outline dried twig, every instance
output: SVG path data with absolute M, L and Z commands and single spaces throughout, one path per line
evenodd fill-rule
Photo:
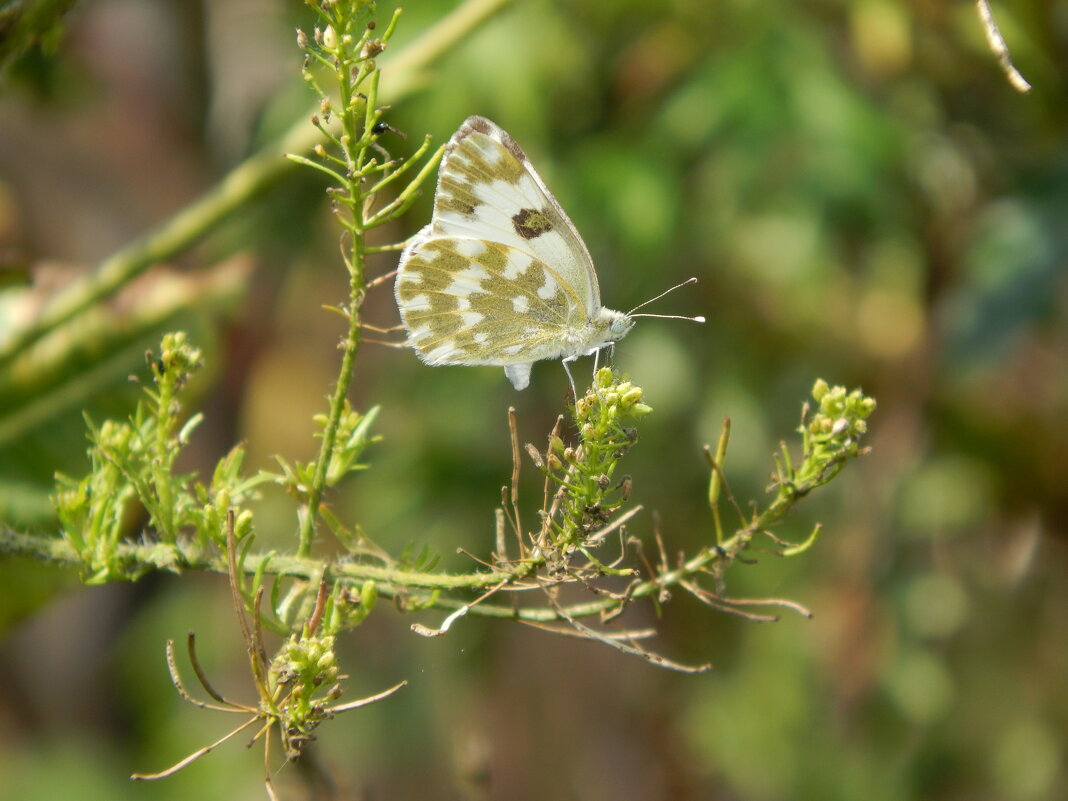
M 988 0 L 976 0 L 977 10 L 986 35 L 989 47 L 996 57 L 1009 82 L 1013 88 L 1022 93 L 1029 93 L 1032 89 L 1031 85 L 1013 65 L 1007 45 L 999 30 L 990 7 Z

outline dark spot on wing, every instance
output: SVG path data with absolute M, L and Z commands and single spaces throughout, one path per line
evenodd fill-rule
M 529 240 L 534 239 L 553 230 L 552 223 L 548 215 L 541 211 L 534 209 L 523 209 L 511 218 L 515 229 L 522 238 Z

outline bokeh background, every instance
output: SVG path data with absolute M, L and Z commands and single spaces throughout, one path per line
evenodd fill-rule
M 715 663 L 705 676 L 672 674 L 602 647 L 502 623 L 468 620 L 434 641 L 413 636 L 409 618 L 384 606 L 343 645 L 351 698 L 409 679 L 395 699 L 324 724 L 317 753 L 347 799 L 804 799 L 1053 801 L 1068 794 L 1068 553 L 1068 271 L 1068 5 L 1062 0 L 1007 0 L 994 10 L 1032 94 L 1013 92 L 986 45 L 973 3 L 876 0 L 517 1 L 444 55 L 388 120 L 410 137 L 386 142 L 395 153 L 409 152 L 427 131 L 443 142 L 469 113 L 490 116 L 520 141 L 589 243 L 608 306 L 625 310 L 692 274 L 701 282 L 660 301 L 656 312 L 707 315 L 707 325 L 644 319 L 616 350 L 616 363 L 645 388 L 652 414 L 628 463 L 638 500 L 658 512 L 670 549 L 694 549 L 711 536 L 701 444 L 714 441 L 725 415 L 735 424 L 727 474 L 739 501 L 762 497 L 778 440 L 790 437 L 814 378 L 863 388 L 878 399 L 867 456 L 806 503 L 779 533 L 801 539 L 818 519 L 826 533 L 806 556 L 785 561 L 765 552 L 727 577 L 733 596 L 795 598 L 815 613 L 758 626 L 679 598 L 667 607 L 656 647 L 677 658 Z M 212 187 L 225 172 L 310 111 L 293 30 L 312 19 L 302 2 L 100 0 L 75 4 L 59 30 L 8 62 L 0 84 L 0 340 L 35 311 L 46 296 Z M 208 358 L 189 400 L 207 413 L 188 461 L 202 471 L 237 441 L 247 442 L 253 468 L 315 453 L 312 422 L 332 385 L 343 322 L 320 307 L 344 300 L 346 280 L 319 176 L 298 168 L 178 260 L 159 266 L 78 324 L 76 344 L 39 348 L 3 379 L 0 401 L 0 515 L 11 528 L 54 531 L 48 498 L 54 471 L 85 471 L 83 407 L 97 419 L 128 413 L 137 391 L 128 381 L 162 330 L 189 329 Z M 161 769 L 239 722 L 183 704 L 167 681 L 162 644 L 195 629 L 208 673 L 225 693 L 249 701 L 247 666 L 222 577 L 153 575 L 133 585 L 87 588 L 54 567 L 5 558 L 0 569 L 0 799 L 263 798 L 260 751 L 232 741 L 174 779 L 132 785 L 128 773 Z M 530 389 L 517 395 L 497 368 L 427 368 L 405 351 L 366 346 L 351 394 L 356 407 L 382 406 L 370 468 L 333 496 L 338 512 L 393 552 L 427 543 L 450 570 L 468 569 L 456 547 L 486 554 L 493 544 L 493 509 L 511 470 L 505 410 L 516 405 L 523 439 L 540 443 L 562 405 L 566 377 L 556 364 L 537 364 Z M 405 8 L 394 52 L 457 6 L 423 1 Z M 267 500 L 256 510 L 262 537 L 284 548 L 294 527 L 288 504 Z M 387 236 L 401 241 L 429 219 L 428 196 Z M 386 287 L 368 300 L 371 322 L 397 322 Z M 275 777 L 286 798 L 307 797 L 292 770 Z M 533 510 L 541 491 L 531 470 L 525 496 Z M 390 271 L 396 257 L 378 258 L 372 272 Z

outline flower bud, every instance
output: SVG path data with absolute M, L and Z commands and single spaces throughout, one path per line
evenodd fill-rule
M 829 390 L 829 385 L 822 379 L 817 379 L 811 391 L 812 396 L 817 402 L 822 400 Z
M 235 524 L 235 537 L 241 539 L 250 533 L 252 529 L 253 517 L 253 512 L 245 508 L 237 517 Z
M 653 412 L 653 408 L 647 404 L 638 402 L 630 408 L 629 413 L 633 418 L 641 418 Z
M 360 594 L 360 602 L 365 614 L 371 612 L 375 605 L 378 597 L 377 586 L 374 581 L 369 579 L 362 586 Z

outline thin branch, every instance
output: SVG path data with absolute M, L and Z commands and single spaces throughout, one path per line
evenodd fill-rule
M 464 616 L 480 603 L 497 592 L 510 582 L 512 578 L 508 578 L 497 585 L 489 589 L 477 598 L 469 603 L 462 606 L 447 617 L 438 629 L 432 628 L 419 623 L 413 623 L 410 628 L 414 632 L 425 637 L 436 637 L 446 634 L 456 620 Z
M 336 562 L 331 565 L 332 576 L 359 585 L 369 579 L 379 584 L 379 592 L 391 597 L 396 588 L 432 590 L 480 589 L 489 586 L 512 574 L 507 571 L 455 574 L 412 571 L 356 562 Z M 150 569 L 171 572 L 194 570 L 225 575 L 229 572 L 225 554 L 186 551 L 169 544 L 130 541 L 115 543 L 115 559 L 140 571 Z M 0 554 L 28 557 L 36 560 L 80 568 L 84 563 L 70 543 L 55 536 L 18 532 L 0 522 Z M 243 559 L 242 574 L 253 576 L 265 560 L 270 563 L 264 575 L 301 579 L 318 582 L 323 570 L 323 560 L 275 553 L 250 552 Z
M 695 673 L 706 672 L 712 668 L 711 662 L 693 666 L 681 664 L 661 655 L 642 648 L 630 639 L 617 640 L 584 624 L 571 616 L 567 612 L 552 596 L 552 592 L 546 592 L 547 597 L 550 603 L 558 612 L 574 629 L 578 636 L 583 636 L 601 642 L 625 653 L 636 656 L 658 666 L 685 673 Z
M 392 695 L 403 687 L 407 685 L 407 679 L 384 691 L 374 695 L 366 697 L 362 699 L 348 703 L 329 707 L 327 711 L 332 714 L 336 714 L 368 705 L 384 699 Z
M 747 606 L 776 606 L 789 609 L 809 619 L 813 617 L 811 610 L 799 603 L 788 599 L 772 598 L 747 599 L 726 597 L 705 589 L 695 583 L 688 580 L 680 580 L 679 584 L 704 603 L 715 608 L 745 617 L 756 622 L 776 622 L 780 619 L 776 616 L 756 615 L 741 611 L 736 607 Z
M 251 712 L 255 712 L 254 708 L 227 700 L 211 685 L 199 661 L 196 651 L 194 632 L 189 632 L 187 636 L 187 644 L 190 661 L 196 676 L 202 687 L 209 696 L 220 704 L 225 705 L 221 707 L 211 706 L 210 708 L 233 711 L 235 709 Z M 180 696 L 186 700 L 198 706 L 208 706 L 191 697 L 177 681 L 177 669 L 174 657 L 173 642 L 169 640 L 167 645 L 168 661 L 168 667 Z
M 209 753 L 217 747 L 260 720 L 259 716 L 255 716 L 209 745 L 199 749 L 172 766 L 160 772 L 151 774 L 142 774 L 138 773 L 132 774 L 130 778 L 134 780 L 145 781 L 156 780 L 170 776 Z
M 601 632 L 601 638 L 615 641 L 620 640 L 627 641 L 655 637 L 659 632 L 654 628 L 629 630 L 617 632 Z M 590 639 L 586 634 L 569 627 L 531 621 L 519 621 L 525 625 L 543 631 L 559 635 L 582 639 Z
M 236 556 L 235 525 L 235 514 L 233 508 L 227 510 L 226 537 L 226 548 L 227 566 L 233 606 L 241 629 L 244 641 L 248 647 L 250 656 L 255 656 L 254 641 L 246 619 L 241 582 L 242 577 L 238 570 Z
M 240 710 L 250 712 L 254 711 L 229 702 L 209 688 L 208 685 L 204 685 L 210 696 L 223 705 L 212 704 L 198 700 L 191 695 L 185 686 L 177 667 L 173 640 L 168 640 L 166 644 L 166 660 L 169 674 L 173 684 L 180 697 L 193 705 L 210 710 L 231 712 Z M 194 669 L 200 677 L 198 666 L 194 659 Z
M 314 636 L 317 630 L 325 609 L 328 592 L 328 586 L 327 581 L 324 575 L 320 582 L 317 594 L 315 607 L 307 625 L 308 636 Z
M 998 27 L 989 4 L 988 0 L 976 0 L 977 10 L 990 48 L 996 57 L 1010 84 L 1018 91 L 1022 93 L 1028 93 L 1033 89 L 1031 85 L 1013 65 L 1007 45 Z

